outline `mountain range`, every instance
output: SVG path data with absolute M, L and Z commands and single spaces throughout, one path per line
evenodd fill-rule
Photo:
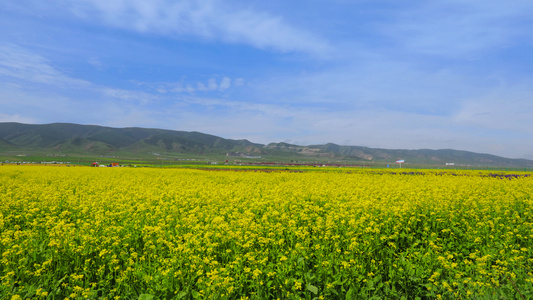
M 330 143 L 319 145 L 302 146 L 285 143 L 271 143 L 266 145 L 252 142 L 244 139 L 238 140 L 228 139 L 204 133 L 132 127 L 126 128 L 115 128 L 92 125 L 85 125 L 66 123 L 56 123 L 40 125 L 9 122 L 0 124 L 0 154 L 31 151 L 91 154 L 106 155 L 119 152 L 133 155 L 159 152 L 172 153 L 207 154 L 225 154 L 230 156 L 259 157 L 266 158 L 270 156 L 293 158 L 314 158 L 324 160 L 347 160 L 367 162 L 382 162 L 393 163 L 400 158 L 409 163 L 443 165 L 452 163 L 458 165 L 513 167 L 533 167 L 533 161 L 525 159 L 511 159 L 488 154 L 448 149 L 435 150 L 425 149 L 415 150 L 370 148 L 359 146 L 343 146 Z

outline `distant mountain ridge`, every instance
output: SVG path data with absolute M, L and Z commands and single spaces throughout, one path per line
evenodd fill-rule
M 20 149 L 61 149 L 74 152 L 96 152 L 122 150 L 129 150 L 133 152 L 138 149 L 153 148 L 162 151 L 190 151 L 194 152 L 207 151 L 214 149 L 229 150 L 251 147 L 261 147 L 264 145 L 252 143 L 246 140 L 236 140 L 226 139 L 212 135 L 195 132 L 176 131 L 160 129 L 152 129 L 132 127 L 128 128 L 115 128 L 93 125 L 84 125 L 65 123 L 56 123 L 40 125 L 13 123 L 0 123 L 0 149 L 4 147 L 14 147 Z
M 400 149 L 388 149 L 372 148 L 360 146 L 342 146 L 331 143 L 323 145 L 300 146 L 283 143 L 272 143 L 266 146 L 267 148 L 276 149 L 280 151 L 289 151 L 293 152 L 326 157 L 349 157 L 358 158 L 364 161 L 385 162 L 394 162 L 397 160 L 402 159 L 408 162 L 424 164 L 441 165 L 448 163 L 453 163 L 457 165 L 490 166 L 513 167 L 533 167 L 533 161 L 525 159 L 512 159 L 488 154 L 484 154 L 460 150 L 446 149 L 433 150 L 429 149 L 410 150 Z
M 252 155 L 275 155 L 279 156 L 288 155 L 299 157 L 314 157 L 328 159 L 349 159 L 372 162 L 393 162 L 399 159 L 403 159 L 407 162 L 440 165 L 451 163 L 468 165 L 515 167 L 533 167 L 533 161 L 525 159 L 510 159 L 493 155 L 448 149 L 434 150 L 425 149 L 417 150 L 380 149 L 357 146 L 342 146 L 331 143 L 320 145 L 301 146 L 284 143 L 272 143 L 265 145 L 251 142 L 244 139 L 238 140 L 228 139 L 204 133 L 132 127 L 124 128 L 115 128 L 93 125 L 85 125 L 66 123 L 57 123 L 38 125 L 9 122 L 0 124 L 0 152 L 27 151 L 60 151 L 66 153 L 93 153 L 102 155 L 116 151 L 131 153 L 163 152 L 190 153 L 244 153 Z

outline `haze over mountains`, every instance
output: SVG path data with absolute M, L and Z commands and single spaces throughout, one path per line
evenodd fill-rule
M 335 160 L 344 159 L 357 160 L 365 162 L 394 162 L 398 159 L 403 159 L 407 162 L 440 165 L 447 163 L 454 163 L 459 165 L 516 167 L 533 167 L 533 161 L 524 159 L 510 159 L 493 155 L 448 149 L 436 150 L 423 149 L 419 150 L 406 150 L 380 149 L 357 146 L 343 146 L 330 143 L 322 145 L 301 146 L 284 143 L 271 143 L 267 145 L 255 143 L 244 139 L 240 140 L 227 139 L 205 133 L 131 127 L 127 128 L 115 128 L 92 125 L 84 125 L 65 123 L 58 123 L 39 125 L 15 123 L 0 123 L 0 154 L 29 151 L 45 151 L 53 153 L 80 153 L 104 155 L 117 152 L 134 154 L 146 154 L 152 152 L 183 153 L 244 155 L 268 157 L 270 155 L 293 157 L 312 157 Z

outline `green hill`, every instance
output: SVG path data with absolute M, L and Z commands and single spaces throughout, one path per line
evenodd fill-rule
M 40 125 L 13 123 L 0 123 L 0 151 L 32 150 L 37 151 L 53 150 L 72 153 L 93 153 L 103 155 L 111 152 L 120 151 L 131 152 L 168 151 L 198 153 L 210 152 L 215 153 L 224 153 L 228 151 L 238 151 L 248 147 L 261 149 L 264 145 L 252 143 L 246 140 L 231 140 L 204 133 L 141 128 L 113 128 L 100 126 L 59 123 Z
M 434 150 L 426 149 L 416 150 L 394 149 L 381 149 L 356 146 L 343 146 L 330 143 L 322 145 L 301 146 L 285 143 L 271 143 L 267 145 L 253 143 L 247 140 L 232 140 L 204 133 L 143 128 L 114 128 L 101 126 L 60 123 L 37 125 L 12 123 L 0 123 L 0 154 L 24 152 L 83 154 L 89 156 L 104 156 L 117 154 L 146 155 L 150 153 L 183 154 L 200 154 L 229 155 L 237 157 L 261 157 L 266 160 L 288 161 L 292 160 L 317 161 L 331 161 L 381 163 L 394 163 L 398 158 L 412 164 L 423 164 L 441 166 L 447 163 L 458 165 L 512 167 L 533 167 L 533 161 L 524 159 L 510 159 L 493 155 L 448 149 Z

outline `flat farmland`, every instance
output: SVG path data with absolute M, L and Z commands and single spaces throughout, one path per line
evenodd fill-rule
M 307 170 L 208 170 L 160 168 L 112 168 L 13 166 L 0 166 L 0 299 L 378 299 L 533 299 L 533 177 L 528 173 L 469 171 L 311 168 Z

